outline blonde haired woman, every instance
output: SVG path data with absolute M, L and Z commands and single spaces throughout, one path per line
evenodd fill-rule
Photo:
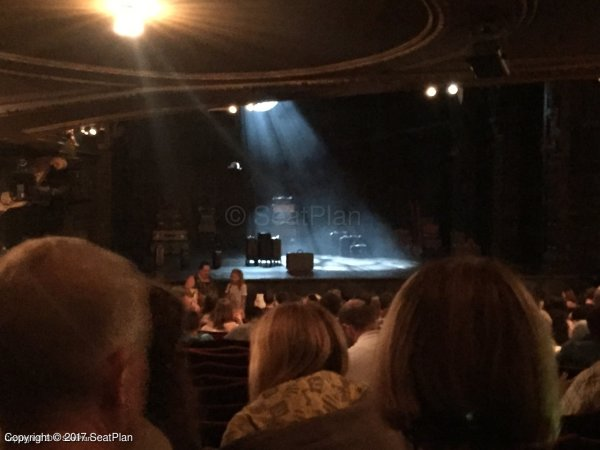
M 426 450 L 451 449 L 550 449 L 559 427 L 558 380 L 551 337 L 537 306 L 519 279 L 505 266 L 485 258 L 454 258 L 435 262 L 424 267 L 407 281 L 396 297 L 387 316 L 381 338 L 383 344 L 376 386 L 384 416 L 412 442 L 413 448 Z
M 281 429 L 295 423 L 328 414 L 348 407 L 361 398 L 365 388 L 342 378 L 347 369 L 347 351 L 342 331 L 335 317 L 317 304 L 288 303 L 271 310 L 257 323 L 251 338 L 249 377 L 250 404 L 236 414 L 230 422 L 221 442 L 225 444 L 259 431 Z

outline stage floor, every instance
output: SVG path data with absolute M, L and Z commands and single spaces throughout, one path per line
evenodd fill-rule
M 313 274 L 304 276 L 294 276 L 289 274 L 286 269 L 285 255 L 282 259 L 282 265 L 269 267 L 245 266 L 245 257 L 241 255 L 237 257 L 224 257 L 222 267 L 212 270 L 212 277 L 217 281 L 223 281 L 228 280 L 232 269 L 239 268 L 244 272 L 244 278 L 249 281 L 254 280 L 317 279 L 374 279 L 405 278 L 419 265 L 414 261 L 398 258 L 352 258 L 328 255 L 315 255 Z M 190 268 L 185 271 L 168 264 L 158 272 L 172 282 L 180 282 L 195 271 L 202 258 L 192 258 Z

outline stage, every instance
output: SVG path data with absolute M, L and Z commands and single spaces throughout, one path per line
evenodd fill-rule
M 285 255 L 281 265 L 271 267 L 245 266 L 245 255 L 224 255 L 220 269 L 212 269 L 211 276 L 223 290 L 228 281 L 232 269 L 237 268 L 242 270 L 250 291 L 289 290 L 297 293 L 324 292 L 333 288 L 349 291 L 364 290 L 375 292 L 396 291 L 402 283 L 418 267 L 418 263 L 408 259 L 383 257 L 373 258 L 355 258 L 327 255 L 315 255 L 313 274 L 301 276 L 290 275 L 286 269 Z M 180 269 L 174 260 L 167 260 L 165 266 L 156 272 L 156 276 L 173 285 L 183 284 L 188 275 L 195 273 L 200 262 L 204 260 L 211 261 L 201 255 L 193 255 L 189 269 Z

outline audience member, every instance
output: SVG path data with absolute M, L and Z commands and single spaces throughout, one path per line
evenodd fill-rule
M 249 381 L 250 404 L 236 414 L 230 422 L 223 437 L 223 445 L 262 430 L 280 430 L 294 423 L 320 416 L 348 407 L 361 398 L 365 388 L 348 381 L 343 376 L 347 368 L 347 352 L 342 330 L 334 317 L 316 303 L 311 302 L 305 305 L 298 303 L 285 304 L 268 312 L 257 324 L 252 336 L 250 352 Z M 289 448 L 282 443 L 280 448 Z
M 569 340 L 568 329 L 568 321 L 569 311 L 567 311 L 565 302 L 560 298 L 554 298 L 549 301 L 546 309 L 552 320 L 552 335 L 557 345 L 562 345 Z
M 181 345 L 192 345 L 207 341 L 211 341 L 215 339 L 209 334 L 200 332 L 200 318 L 198 314 L 199 313 L 187 311 L 186 310 L 184 320 L 183 331 L 181 337 Z
M 202 307 L 199 313 L 199 325 L 198 329 L 204 326 L 213 327 L 212 316 L 217 304 L 218 300 L 217 298 L 209 296 L 205 296 Z
M 219 299 L 211 315 L 212 323 L 209 323 L 201 327 L 200 331 L 207 332 L 229 332 L 239 325 L 239 321 L 236 321 L 235 309 L 233 303 L 228 299 Z
M 251 333 L 258 320 L 263 314 L 265 310 L 253 306 L 249 308 L 248 307 L 247 322 L 243 323 L 236 327 L 225 336 L 225 339 L 235 341 L 243 341 L 250 342 Z
M 577 297 L 575 293 L 572 288 L 571 290 L 570 288 L 563 291 L 562 290 L 561 296 L 565 303 L 565 305 L 568 311 L 572 311 L 578 307 Z
M 315 293 L 310 293 L 312 294 L 308 294 L 306 297 L 302 298 L 302 302 L 306 304 L 306 303 L 311 302 L 319 303 L 321 299 L 321 297 L 319 294 Z
M 226 287 L 225 294 L 227 298 L 233 302 L 234 309 L 244 312 L 246 308 L 246 300 L 248 295 L 247 286 L 244 280 L 243 272 L 239 269 L 232 269 L 230 276 L 230 280 Z
M 588 306 L 593 306 L 594 304 L 594 295 L 596 291 L 596 287 L 590 287 L 585 290 L 583 297 L 583 305 Z
M 568 322 L 569 326 L 569 338 L 573 340 L 577 340 L 587 338 L 589 334 L 589 329 L 587 323 L 587 316 L 591 309 L 591 308 L 586 305 L 578 307 L 569 314 Z
M 376 385 L 381 407 L 390 424 L 402 431 L 416 448 L 429 450 L 448 449 L 494 449 L 551 448 L 559 429 L 558 380 L 551 337 L 534 301 L 523 285 L 511 271 L 500 264 L 487 259 L 471 257 L 446 259 L 426 265 L 408 280 L 399 292 L 390 309 L 381 336 L 382 349 Z
M 386 316 L 390 306 L 394 298 L 394 296 L 393 292 L 392 292 L 387 291 L 382 294 L 379 297 L 381 308 L 381 316 L 382 320 Z
M 587 314 L 587 325 L 590 332 L 586 338 L 576 340 L 572 339 L 563 345 L 557 357 L 560 368 L 572 370 L 583 370 L 600 360 L 600 307 L 595 307 Z
M 379 341 L 379 328 L 378 323 L 379 313 L 379 309 L 370 304 L 367 304 L 364 300 L 351 299 L 342 306 L 339 312 L 338 319 L 341 324 L 349 346 L 348 354 L 349 360 L 346 378 L 357 383 L 370 384 L 374 374 L 374 370 Z
M 335 316 L 337 316 L 341 307 L 342 307 L 343 301 L 340 296 L 333 292 L 329 291 L 322 297 L 319 303 L 322 306 Z
M 146 417 L 167 436 L 174 450 L 192 450 L 201 446 L 197 435 L 199 424 L 197 415 L 198 407 L 196 403 L 197 396 L 192 384 L 185 357 L 179 346 L 183 328 L 184 310 L 180 302 L 168 290 L 154 285 L 150 292 L 150 307 L 152 316 L 153 332 L 148 355 L 150 374 L 146 410 Z M 135 447 L 144 450 L 163 448 L 171 448 L 160 445 L 160 434 L 150 432 L 145 440 L 135 440 Z
M 593 297 L 593 306 L 598 307 L 600 307 L 600 286 L 596 288 Z
M 576 376 L 561 399 L 562 415 L 579 415 L 588 414 L 600 411 L 600 360 Z
M 199 266 L 197 273 L 188 277 L 184 286 L 186 290 L 186 297 L 195 298 L 199 306 L 202 307 L 204 299 L 207 295 L 214 298 L 219 298 L 217 286 L 212 280 L 210 276 L 211 266 L 207 261 L 202 261 Z
M 4 434 L 59 433 L 73 432 L 105 435 L 111 433 L 122 433 L 115 442 L 44 442 L 44 448 L 103 449 L 131 448 L 132 444 L 147 428 L 143 418 L 148 370 L 146 352 L 150 337 L 150 313 L 148 305 L 148 283 L 127 260 L 81 239 L 50 237 L 27 241 L 15 247 L 0 259 L 0 389 L 0 427 Z M 7 441 L 6 448 L 21 447 Z

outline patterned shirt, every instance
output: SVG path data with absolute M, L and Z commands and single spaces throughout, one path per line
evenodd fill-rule
M 348 407 L 361 398 L 366 389 L 364 385 L 355 384 L 336 373 L 328 371 L 320 371 L 310 375 L 282 383 L 261 393 L 258 398 L 245 407 L 232 418 L 224 434 L 221 445 L 225 445 L 233 441 L 261 430 L 284 428 L 288 425 L 343 409 Z

